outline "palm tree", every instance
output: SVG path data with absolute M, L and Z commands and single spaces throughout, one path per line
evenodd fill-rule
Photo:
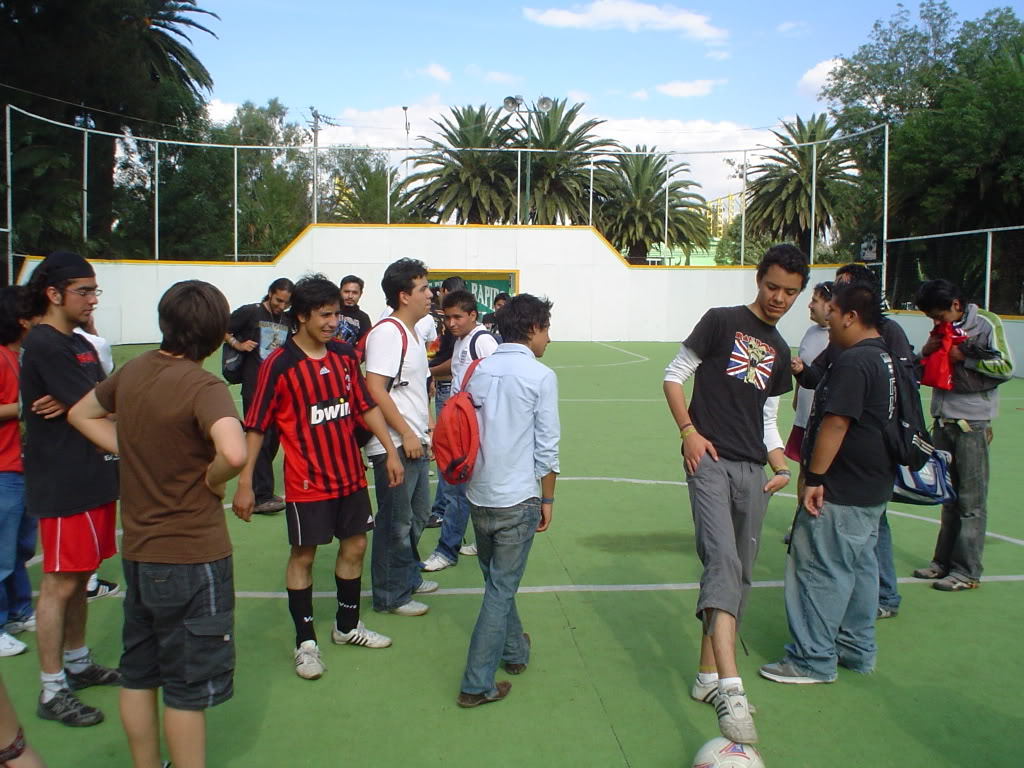
M 201 14 L 220 19 L 216 13 L 197 7 L 196 0 L 144 0 L 144 15 L 130 18 L 138 25 L 143 57 L 149 62 L 151 75 L 155 80 L 169 79 L 187 90 L 197 99 L 201 100 L 203 90 L 211 90 L 213 86 L 212 76 L 187 45 L 192 42 L 185 29 L 199 30 L 216 37 L 215 33 L 186 14 Z
M 813 115 L 806 123 L 798 116 L 795 122 L 783 122 L 784 133 L 773 131 L 780 145 L 770 153 L 764 162 L 748 170 L 754 178 L 748 183 L 746 220 L 751 230 L 783 240 L 795 240 L 806 254 L 810 252 L 811 238 L 825 235 L 834 225 L 836 201 L 843 191 L 860 183 L 849 148 L 832 143 L 838 132 L 838 125 L 829 123 L 827 114 Z M 811 222 L 812 171 L 816 154 L 815 220 Z
M 427 143 L 430 149 L 414 158 L 414 167 L 424 169 L 408 177 L 404 189 L 405 202 L 420 215 L 442 222 L 453 219 L 460 224 L 485 224 L 502 223 L 514 220 L 516 180 L 515 155 L 509 152 L 489 151 L 509 148 L 517 132 L 509 123 L 509 116 L 482 105 L 451 108 L 451 116 L 434 122 L 440 130 L 441 140 L 422 136 L 418 139 Z
M 589 205 L 590 169 L 594 161 L 594 152 L 622 148 L 617 142 L 597 137 L 592 132 L 605 121 L 590 119 L 575 125 L 584 104 L 578 103 L 567 109 L 567 100 L 556 100 L 547 113 L 532 109 L 516 145 L 521 148 L 553 150 L 545 153 L 532 153 L 524 159 L 528 172 L 524 184 L 529 191 L 528 220 L 541 225 L 548 224 L 586 222 Z M 608 160 L 596 161 L 595 167 L 599 168 L 607 164 Z
M 620 251 L 626 251 L 629 263 L 643 264 L 652 243 L 663 242 L 669 247 L 682 247 L 687 255 L 695 248 L 707 248 L 710 241 L 707 209 L 704 198 L 692 190 L 701 186 L 690 179 L 677 177 L 690 169 L 685 161 L 669 166 L 668 157 L 644 146 L 637 146 L 634 154 L 616 155 L 610 165 L 595 176 L 595 185 L 601 189 L 601 203 L 598 209 L 598 226 L 606 238 Z M 666 191 L 668 199 L 668 230 L 665 229 Z

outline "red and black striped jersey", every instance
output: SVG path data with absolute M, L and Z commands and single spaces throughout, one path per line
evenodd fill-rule
M 316 501 L 346 496 L 367 486 L 363 461 L 354 431 L 356 427 L 363 425 L 361 414 L 376 406 L 367 389 L 351 344 L 334 341 L 328 342 L 326 355 L 318 360 L 309 357 L 290 339 L 262 362 L 258 375 L 256 393 L 245 419 L 245 428 L 264 432 L 276 424 L 285 455 L 284 473 L 286 494 L 288 501 Z

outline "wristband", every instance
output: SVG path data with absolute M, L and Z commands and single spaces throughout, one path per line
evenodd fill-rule
M 791 471 L 787 468 L 782 468 L 774 470 L 775 476 L 784 476 L 790 479 L 791 475 Z
M 697 430 L 691 423 L 683 427 L 680 431 L 680 439 L 686 440 L 684 439 L 692 434 L 696 434 Z
M 556 498 L 552 497 L 542 497 L 541 499 L 541 503 L 544 504 L 553 504 Z
M 817 487 L 823 485 L 825 477 L 825 474 L 814 473 L 809 470 L 805 472 L 805 487 Z

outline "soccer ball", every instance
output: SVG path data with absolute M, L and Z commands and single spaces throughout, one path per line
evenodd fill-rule
M 748 744 L 734 743 L 723 737 L 716 737 L 703 745 L 694 758 L 693 768 L 765 768 L 760 755 L 754 747 Z

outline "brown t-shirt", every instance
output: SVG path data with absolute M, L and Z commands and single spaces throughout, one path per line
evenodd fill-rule
M 209 435 L 211 427 L 221 418 L 239 416 L 225 382 L 191 361 L 166 355 L 154 350 L 135 358 L 97 386 L 95 395 L 103 408 L 116 414 L 121 477 L 122 557 L 127 560 L 162 563 L 196 563 L 213 561 L 232 554 L 222 501 L 205 484 L 206 470 L 216 454 Z

